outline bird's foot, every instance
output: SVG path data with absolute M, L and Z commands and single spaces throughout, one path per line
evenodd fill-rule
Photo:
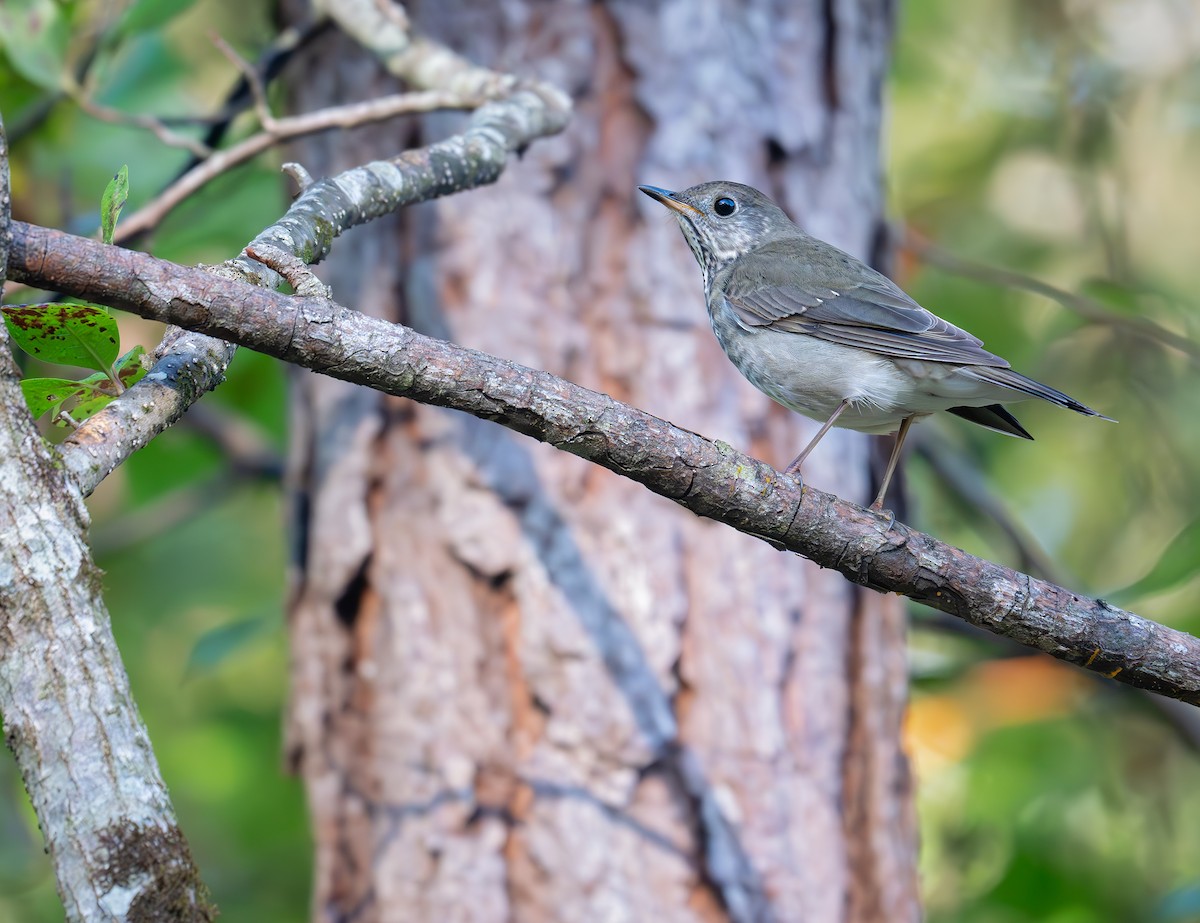
M 896 515 L 894 511 L 883 509 L 882 499 L 877 499 L 869 508 L 871 512 L 881 515 L 886 515 L 888 520 L 887 525 L 884 531 L 890 531 L 896 522 Z
M 800 490 L 804 491 L 804 479 L 800 473 L 800 468 L 789 465 L 780 472 L 786 478 L 791 478 L 796 480 L 796 485 Z
M 799 465 L 793 464 L 790 465 L 781 472 L 784 476 L 793 478 L 799 488 L 804 489 L 804 481 L 799 469 Z

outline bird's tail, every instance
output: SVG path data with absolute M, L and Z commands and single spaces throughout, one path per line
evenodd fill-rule
M 948 412 L 997 432 L 1032 440 L 1033 438 L 1012 414 L 999 403 L 982 407 L 973 407 L 965 406 L 948 408 Z
M 1021 374 L 1009 368 L 985 366 L 973 366 L 961 369 L 962 373 L 982 381 L 1045 400 L 1087 416 L 1091 416 L 1112 422 L 1116 421 L 1088 407 L 1064 393 Z

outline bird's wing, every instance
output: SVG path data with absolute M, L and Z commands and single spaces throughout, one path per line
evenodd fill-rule
M 743 264 L 727 279 L 724 296 L 741 324 L 749 328 L 760 327 L 809 335 L 841 345 L 864 349 L 889 357 L 958 364 L 1009 368 L 1009 363 L 984 349 L 981 340 L 925 310 L 888 279 L 836 250 L 834 271 L 823 271 L 805 258 L 804 252 L 770 252 L 766 248 L 743 257 Z M 850 285 L 836 280 L 839 275 L 856 278 Z M 836 272 L 845 265 L 853 272 Z

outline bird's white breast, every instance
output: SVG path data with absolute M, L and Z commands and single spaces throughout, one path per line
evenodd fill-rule
M 768 327 L 748 327 L 741 324 L 724 298 L 710 302 L 710 320 L 716 337 L 735 366 L 754 386 L 782 405 L 811 418 L 824 422 L 845 398 L 851 403 L 836 425 L 865 432 L 892 433 L 906 416 L 932 413 L 952 406 L 989 404 L 998 400 L 994 389 L 957 374 L 955 366 L 938 363 L 899 362 L 866 350 L 854 349 L 800 333 L 784 332 Z

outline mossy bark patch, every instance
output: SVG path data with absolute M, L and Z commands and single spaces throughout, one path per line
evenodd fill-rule
M 125 918 L 133 923 L 157 921 L 213 921 L 218 912 L 201 880 L 185 838 L 178 827 L 142 827 L 128 820 L 109 827 L 101 833 L 101 845 L 108 855 L 96 880 L 97 887 L 102 893 L 118 888 L 137 887 L 138 893 L 131 903 Z

